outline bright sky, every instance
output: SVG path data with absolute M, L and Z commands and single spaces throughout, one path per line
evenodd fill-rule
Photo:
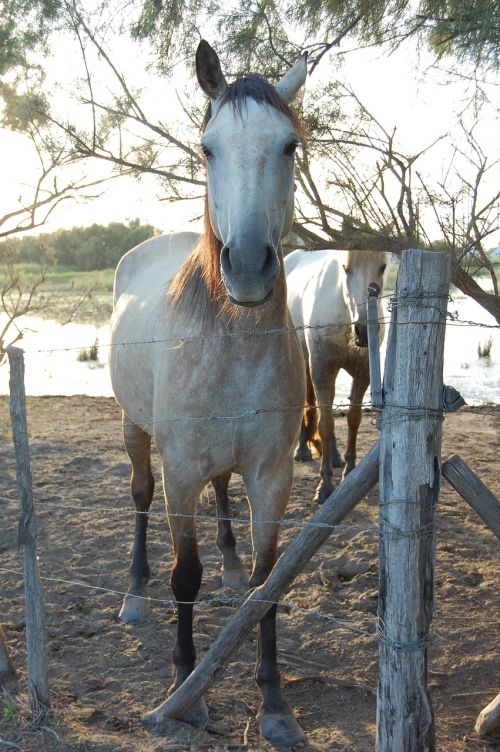
M 389 57 L 383 57 L 373 49 L 352 52 L 345 56 L 344 66 L 340 69 L 336 51 L 317 68 L 310 82 L 310 86 L 334 76 L 340 77 L 349 83 L 366 106 L 389 130 L 397 126 L 400 142 L 409 152 L 416 152 L 456 125 L 457 115 L 470 88 L 457 77 L 432 68 L 421 58 L 418 62 L 416 52 L 400 51 Z M 66 202 L 56 210 L 42 231 L 50 231 L 59 227 L 128 220 L 137 217 L 165 231 L 185 229 L 190 219 L 201 214 L 201 204 L 193 201 L 171 204 L 161 201 L 161 188 L 152 177 L 146 176 L 140 180 L 120 179 L 96 189 L 102 195 L 90 202 Z M 36 180 L 35 157 L 29 143 L 21 135 L 0 130 L 0 150 L 3 166 L 0 176 L 0 206 L 2 215 L 14 208 L 19 196 L 29 197 L 29 188 Z M 174 89 L 183 89 L 184 83 L 180 74 L 173 82 L 160 81 L 144 73 L 145 62 L 135 56 L 131 65 L 128 44 L 117 45 L 119 64 L 128 78 L 144 86 L 148 114 L 167 122 L 172 113 L 179 112 Z M 80 73 L 75 56 L 70 54 L 63 39 L 49 71 L 55 85 L 62 69 L 68 78 Z M 485 152 L 498 155 L 498 128 L 491 106 L 482 114 L 481 131 L 482 146 Z M 492 98 L 500 90 L 498 80 L 484 88 Z M 102 173 L 102 165 L 89 167 L 87 174 L 94 177 Z M 438 150 L 434 157 L 434 169 L 441 169 Z M 60 92 L 61 101 L 68 108 L 75 107 Z M 203 95 L 199 93 L 199 105 L 203 104 Z

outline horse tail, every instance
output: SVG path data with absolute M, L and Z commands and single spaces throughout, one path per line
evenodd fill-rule
M 319 409 L 316 403 L 316 398 L 308 366 L 307 368 L 307 380 L 306 405 L 304 411 L 303 421 L 306 434 L 307 442 L 311 448 L 314 448 L 320 457 L 322 456 L 321 442 L 318 430 L 319 414 Z

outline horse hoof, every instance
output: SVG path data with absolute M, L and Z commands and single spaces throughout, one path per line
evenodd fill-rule
M 196 727 L 204 727 L 210 720 L 208 709 L 205 701 L 203 697 L 202 697 L 184 713 L 178 717 L 178 720 L 182 721 Z
M 321 505 L 327 500 L 333 491 L 333 487 L 326 487 L 320 484 L 317 489 L 313 501 Z
M 305 448 L 300 448 L 295 452 L 294 459 L 297 462 L 308 462 L 313 460 L 312 455 L 309 449 Z
M 222 582 L 223 586 L 228 587 L 239 592 L 246 592 L 248 588 L 249 577 L 247 572 L 243 566 L 239 567 L 222 567 L 221 571 L 222 577 Z
M 128 594 L 125 595 L 121 609 L 119 613 L 119 619 L 127 623 L 133 623 L 145 620 L 150 615 L 150 602 L 149 597 L 141 597 Z
M 304 733 L 300 726 L 291 712 L 287 713 L 271 713 L 263 714 L 259 719 L 259 726 L 261 735 L 267 739 L 276 747 L 287 747 L 304 745 L 306 741 Z

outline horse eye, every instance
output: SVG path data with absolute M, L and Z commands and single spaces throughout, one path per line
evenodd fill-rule
M 343 268 L 347 276 L 348 275 L 351 273 L 351 269 L 346 265 L 343 265 Z
M 298 143 L 297 141 L 292 141 L 286 145 L 284 149 L 284 154 L 291 156 L 295 153 Z
M 202 144 L 201 146 L 201 150 L 206 158 L 208 159 L 213 156 L 213 155 L 209 148 Z
M 380 267 L 380 273 L 382 274 L 384 273 L 386 269 L 386 265 L 385 264 Z

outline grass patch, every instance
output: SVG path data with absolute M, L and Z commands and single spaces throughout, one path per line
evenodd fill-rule
M 25 298 L 30 288 L 39 280 L 43 271 L 44 280 L 37 288 L 32 300 L 32 313 L 37 316 L 65 323 L 70 320 L 79 323 L 101 324 L 108 320 L 112 310 L 112 296 L 114 276 L 114 269 L 108 269 L 88 271 L 80 271 L 60 264 L 43 269 L 36 263 L 21 263 L 13 265 L 13 272 L 20 276 L 20 286 L 25 292 Z
M 64 290 L 73 290 L 78 293 L 89 289 L 93 289 L 99 292 L 113 292 L 114 269 L 108 269 L 85 271 L 79 271 L 66 265 L 56 265 L 44 268 L 46 278 L 40 288 L 40 292 L 54 292 Z M 25 283 L 33 282 L 40 277 L 41 267 L 34 263 L 19 263 L 14 265 L 14 269 L 19 272 Z
M 88 349 L 83 349 L 78 352 L 77 357 L 77 361 L 82 362 L 94 361 L 98 361 L 98 340 L 96 339 L 93 346 Z

